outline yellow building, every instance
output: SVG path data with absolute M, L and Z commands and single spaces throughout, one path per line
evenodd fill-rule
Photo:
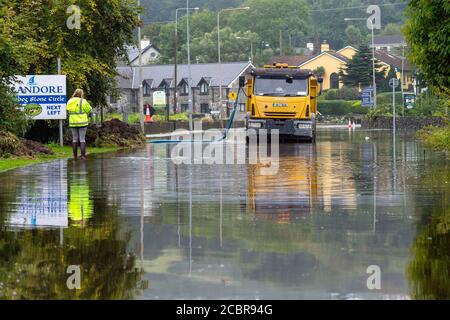
M 272 59 L 272 63 L 287 63 L 290 65 L 296 65 L 303 69 L 315 70 L 318 68 L 323 67 L 324 71 L 323 78 L 323 90 L 342 88 L 343 84 L 339 80 L 338 74 L 340 69 L 346 65 L 346 64 L 358 51 L 357 49 L 351 46 L 347 46 L 335 52 L 335 51 L 330 50 L 329 44 L 325 40 L 321 47 L 321 53 L 311 56 L 293 56 L 275 57 Z M 402 59 L 384 50 L 376 50 L 375 56 L 385 70 L 385 74 L 386 76 L 389 72 L 392 65 L 398 70 L 397 75 L 399 79 L 401 77 Z M 409 64 L 406 60 L 403 67 L 404 69 L 404 76 L 403 81 L 405 90 L 412 90 L 413 82 L 412 72 Z

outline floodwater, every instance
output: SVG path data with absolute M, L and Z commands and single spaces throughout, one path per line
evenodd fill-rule
M 291 143 L 280 145 L 279 169 L 276 175 L 264 175 L 262 164 L 216 165 L 202 164 L 176 165 L 171 155 L 172 145 L 149 145 L 143 150 L 96 156 L 85 162 L 66 160 L 32 166 L 0 174 L 0 298 L 11 299 L 450 299 L 450 256 L 449 163 L 444 154 L 423 149 L 410 134 L 398 133 L 395 159 L 390 131 L 321 130 L 316 145 Z

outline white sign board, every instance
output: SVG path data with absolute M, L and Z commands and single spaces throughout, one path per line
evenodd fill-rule
M 19 102 L 24 108 L 24 112 L 31 118 L 35 120 L 61 120 L 66 119 L 66 105 L 67 101 L 66 90 L 66 76 L 62 75 L 31 75 L 24 77 L 16 76 L 16 81 L 14 87 Z
M 155 91 L 153 94 L 153 106 L 156 107 L 166 107 L 166 95 L 165 91 Z

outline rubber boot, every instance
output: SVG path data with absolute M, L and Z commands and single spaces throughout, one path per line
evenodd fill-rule
M 75 161 L 77 160 L 78 148 L 78 143 L 72 143 L 73 152 L 73 156 Z
M 86 160 L 86 143 L 80 143 L 81 147 L 81 158 L 82 160 Z

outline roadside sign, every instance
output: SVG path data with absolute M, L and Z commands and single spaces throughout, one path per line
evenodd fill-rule
M 66 106 L 67 102 L 66 89 L 66 76 L 62 75 L 29 75 L 27 76 L 16 76 L 16 82 L 14 83 L 14 87 L 19 104 L 23 106 L 23 110 L 28 116 L 34 120 L 61 120 L 66 119 Z
M 361 106 L 366 107 L 373 107 L 374 103 L 373 102 L 373 88 L 371 87 L 366 87 L 368 88 L 364 88 L 362 92 L 361 99 L 362 101 Z
M 390 79 L 389 84 L 391 88 L 398 87 L 400 83 L 401 82 L 397 79 L 395 78 L 391 78 L 393 79 Z
M 153 107 L 166 107 L 166 95 L 165 91 L 155 91 L 153 94 Z
M 231 92 L 229 95 L 229 99 L 234 102 L 236 100 L 237 96 L 236 92 Z
M 408 109 L 413 109 L 415 106 L 416 99 L 416 95 L 413 93 L 404 93 L 403 98 L 404 96 L 404 107 Z

